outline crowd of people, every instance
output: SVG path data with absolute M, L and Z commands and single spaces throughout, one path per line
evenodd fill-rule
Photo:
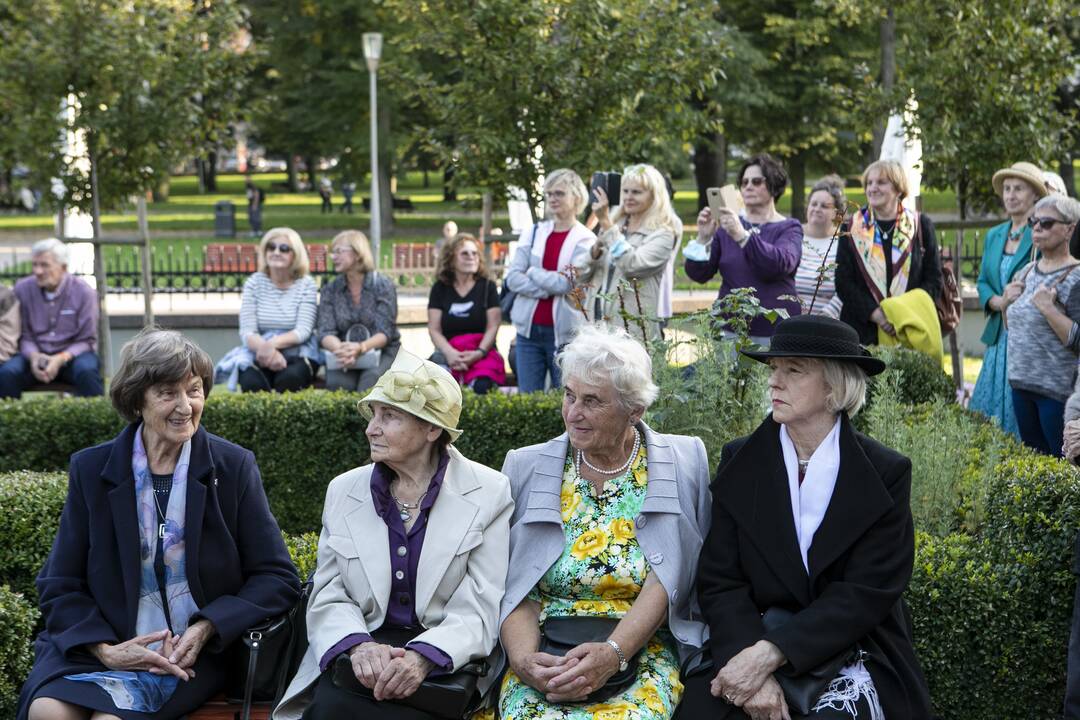
M 271 717 L 276 718 L 492 719 L 721 718 L 761 720 L 875 717 L 924 720 L 930 713 L 927 685 L 915 655 L 903 594 L 913 571 L 914 534 L 909 504 L 911 465 L 906 458 L 854 430 L 850 421 L 864 403 L 868 378 L 886 367 L 860 344 L 855 329 L 831 317 L 806 314 L 777 324 L 769 348 L 745 350 L 747 357 L 768 364 L 771 412 L 754 433 L 726 445 L 714 477 L 701 439 L 654 431 L 642 418 L 657 396 L 651 357 L 640 340 L 619 327 L 584 325 L 554 357 L 563 388 L 563 433 L 546 442 L 509 451 L 500 471 L 471 461 L 458 450 L 463 390 L 452 370 L 402 349 L 357 406 L 365 420 L 370 462 L 328 480 L 315 570 L 305 596 L 267 500 L 253 453 L 207 432 L 199 423 L 214 373 L 209 356 L 177 331 L 147 328 L 125 345 L 109 397 L 127 424 L 115 439 L 72 456 L 68 494 L 53 547 L 37 580 L 44 628 L 36 639 L 34 665 L 20 693 L 18 720 L 177 718 L 195 710 L 221 689 L 229 669 L 229 649 L 249 626 L 286 611 L 303 597 L 306 627 L 301 659 Z M 450 292 L 477 271 L 469 240 L 447 249 Z M 627 230 L 643 238 L 660 231 L 638 227 Z

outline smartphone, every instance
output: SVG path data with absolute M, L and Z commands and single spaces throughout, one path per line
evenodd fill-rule
M 742 213 L 745 207 L 741 194 L 737 188 L 731 183 L 720 188 L 719 191 L 723 207 L 730 209 L 738 214 Z
M 590 201 L 595 198 L 595 190 L 598 188 L 603 188 L 608 198 L 609 205 L 612 207 L 619 205 L 621 198 L 621 174 L 616 172 L 598 172 L 593 173 L 590 183 Z
M 709 187 L 706 191 L 708 204 L 713 220 L 718 218 L 720 209 L 724 207 L 724 200 L 721 192 L 721 188 L 717 187 Z

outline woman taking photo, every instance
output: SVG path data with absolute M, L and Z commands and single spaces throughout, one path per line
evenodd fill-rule
M 862 182 L 868 204 L 854 213 L 849 226 L 850 237 L 841 243 L 837 255 L 836 282 L 837 294 L 843 304 L 839 318 L 858 331 L 860 343 L 869 345 L 878 343 L 878 329 L 895 338 L 896 332 L 880 306 L 882 300 L 920 287 L 933 301 L 940 295 L 942 287 L 941 264 L 933 225 L 927 215 L 904 208 L 902 201 L 908 194 L 907 176 L 902 166 L 894 160 L 880 160 L 869 165 L 863 173 Z
M 317 290 L 310 276 L 308 255 L 299 235 L 291 228 L 273 228 L 265 234 L 260 244 L 257 270 L 244 284 L 239 318 L 241 342 L 253 357 L 253 362 L 245 363 L 239 372 L 239 385 L 242 392 L 263 391 L 296 391 L 311 386 L 319 359 L 319 351 L 313 336 L 316 313 Z
M 567 296 L 574 286 L 569 267 L 584 262 L 595 235 L 576 219 L 588 204 L 588 192 L 580 177 L 573 170 L 559 169 L 547 176 L 544 187 L 546 219 L 525 230 L 504 281 L 507 288 L 516 294 L 510 317 L 517 332 L 516 353 L 518 388 L 520 392 L 542 391 L 549 376 L 552 389 L 562 385 L 555 361 L 556 350 L 570 341 L 575 331 L 586 319 L 583 309 Z
M 701 553 L 696 589 L 710 632 L 711 670 L 687 676 L 681 717 L 768 720 L 791 717 L 925 720 L 930 717 L 928 690 L 913 648 L 903 596 L 914 568 L 914 531 L 910 507 L 911 461 L 853 429 L 850 418 L 864 403 L 867 376 L 879 373 L 886 367 L 860 346 L 855 330 L 836 320 L 810 314 L 780 321 L 769 351 L 743 353 L 770 366 L 771 413 L 753 434 L 724 447 L 712 490 L 712 524 Z M 796 713 L 795 695 L 787 678 L 796 677 L 805 688 L 811 670 L 823 677 Z
M 623 328 L 640 339 L 659 339 L 661 332 L 657 320 L 661 281 L 669 259 L 675 250 L 676 232 L 682 232 L 676 225 L 662 174 L 650 165 L 639 164 L 625 168 L 622 175 L 620 204 L 613 215 L 610 211 L 610 199 L 603 188 L 597 188 L 592 208 L 599 221 L 600 234 L 578 271 L 579 282 L 591 285 L 587 307 L 593 321 L 602 321 Z
M 1041 172 L 1034 164 L 1022 162 L 994 173 L 992 183 L 1010 219 L 990 229 L 986 234 L 978 281 L 979 300 L 988 318 L 981 339 L 986 346 L 981 369 L 970 402 L 970 408 L 995 418 L 1001 428 L 1017 436 L 1019 432 L 1012 401 L 1012 392 L 1008 382 L 1007 331 L 1003 322 L 1003 312 L 1009 303 L 1017 299 L 1019 291 L 1014 285 L 1011 296 L 1005 296 L 1006 289 L 1017 272 L 1032 260 L 1032 233 L 1028 220 L 1036 201 L 1047 195 Z
M 1080 218 L 1080 202 L 1062 195 L 1049 195 L 1036 203 L 1031 216 L 1033 245 L 1041 256 L 1039 260 L 1026 266 L 1005 289 L 1005 297 L 1016 297 L 1006 308 L 1008 376 L 1020 437 L 1025 444 L 1040 452 L 1061 457 L 1062 451 L 1065 404 L 1071 394 L 1076 377 L 1077 359 L 1080 348 L 1080 261 L 1069 254 L 1069 242 Z
M 497 286 L 487 275 L 480 244 L 474 236 L 465 233 L 457 235 L 439 254 L 437 278 L 429 295 L 428 312 L 428 332 L 436 350 L 430 360 L 448 369 L 459 382 L 482 394 L 506 381 L 505 364 L 495 345 L 501 315 Z
M 299 580 L 268 504 L 253 453 L 206 432 L 199 423 L 212 382 L 212 364 L 206 353 L 175 331 L 146 329 L 124 346 L 110 390 L 113 406 L 129 423 L 114 440 L 72 455 L 68 493 L 53 548 L 37 580 L 45 628 L 35 642 L 35 663 L 20 696 L 18 720 L 130 720 L 179 718 L 199 707 L 222 688 L 230 669 L 225 651 L 246 629 L 290 609 L 299 595 Z
M 794 278 L 802 255 L 803 230 L 799 221 L 780 215 L 775 204 L 783 194 L 787 184 L 787 174 L 779 161 L 767 154 L 759 154 L 747 159 L 740 168 L 738 179 L 746 214 L 740 217 L 733 209 L 723 208 L 719 218 L 714 218 L 709 207 L 704 207 L 697 217 L 698 239 L 684 250 L 686 276 L 699 283 L 709 282 L 719 271 L 723 282 L 718 297 L 724 297 L 737 288 L 754 288 L 762 307 L 772 309 L 784 309 L 793 316 L 801 312 Z M 760 346 L 767 347 L 775 326 L 766 318 L 758 316 L 750 324 L 751 339 Z
M 558 357 L 565 385 L 562 415 L 567 432 L 549 442 L 508 452 L 503 470 L 511 480 L 516 504 L 510 536 L 510 567 L 502 609 L 501 639 L 509 667 L 503 680 L 496 717 L 507 720 L 591 720 L 608 717 L 668 720 L 681 698 L 680 663 L 696 668 L 705 632 L 693 592 L 696 560 L 709 521 L 708 460 L 700 438 L 655 433 L 640 419 L 657 395 L 649 353 L 623 330 L 586 325 Z
M 836 256 L 841 240 L 836 231 L 844 217 L 847 203 L 843 179 L 836 175 L 830 175 L 818 181 L 811 189 L 807 205 L 807 221 L 803 226 L 802 256 L 794 279 L 803 313 L 822 315 L 838 319 L 842 304 L 835 290 L 835 280 Z
M 327 352 L 326 386 L 328 390 L 344 389 L 362 392 L 370 388 L 392 364 L 400 345 L 400 335 L 396 326 L 397 302 L 395 286 L 389 278 L 376 272 L 368 240 L 362 232 L 347 230 L 336 235 L 331 243 L 331 257 L 338 276 L 322 289 L 317 316 L 317 333 L 320 344 Z M 378 362 L 369 362 L 365 355 L 378 350 Z
M 487 658 L 497 643 L 499 611 L 507 569 L 509 521 L 513 506 L 506 476 L 465 458 L 450 444 L 460 436 L 461 388 L 441 367 L 403 351 L 358 407 L 368 421 L 366 432 L 373 462 L 336 477 L 328 488 L 312 591 L 307 609 L 308 651 L 273 715 L 274 719 L 336 720 L 353 717 L 374 720 L 428 720 L 434 716 L 409 705 L 430 673 L 451 674 L 471 661 Z M 482 694 L 494 679 L 490 675 L 477 683 Z M 346 668 L 348 683 L 335 670 L 335 664 Z

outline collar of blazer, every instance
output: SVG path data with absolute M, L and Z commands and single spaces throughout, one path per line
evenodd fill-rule
M 536 463 L 535 474 L 540 476 L 532 485 L 522 519 L 524 523 L 540 522 L 562 524 L 560 491 L 565 463 L 569 447 L 568 433 L 564 433 L 558 437 L 544 444 L 540 450 L 541 459 Z M 670 445 L 663 436 L 655 432 L 641 421 L 637 427 L 644 433 L 648 466 L 648 483 L 645 498 L 642 505 L 641 513 L 666 513 L 679 514 L 683 512 L 680 505 L 674 453 Z
M 714 495 L 728 510 L 735 522 L 740 525 L 777 574 L 802 603 L 808 604 L 812 599 L 810 590 L 816 578 L 854 543 L 893 506 L 893 501 L 876 468 L 867 457 L 846 415 L 841 419 L 840 438 L 840 463 L 835 488 L 822 522 L 814 536 L 808 555 L 809 577 L 803 565 L 795 532 L 788 480 L 779 437 L 779 426 L 770 415 L 737 451 L 718 475 L 713 488 Z
M 429 514 L 423 549 L 417 569 L 416 612 L 421 621 L 438 585 L 455 555 L 477 545 L 483 539 L 480 531 L 470 531 L 480 506 L 466 496 L 482 487 L 470 462 L 452 445 L 448 450 L 450 459 L 438 496 Z M 357 477 L 347 494 L 349 500 L 341 510 L 354 544 L 358 559 L 377 603 L 385 609 L 389 600 L 391 571 L 388 549 L 389 538 L 386 524 L 376 512 L 370 490 L 371 465 Z
M 128 424 L 112 442 L 112 447 L 101 472 L 101 477 L 110 484 L 116 486 L 129 484 L 134 482 L 131 463 L 134 439 L 139 422 Z M 212 474 L 214 467 L 210 446 L 209 435 L 205 429 L 200 426 L 191 439 L 191 454 L 189 460 L 188 479 L 198 481 L 205 485 Z

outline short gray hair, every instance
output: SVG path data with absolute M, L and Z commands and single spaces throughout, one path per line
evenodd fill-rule
M 69 254 L 67 245 L 56 238 L 47 238 L 37 242 L 31 247 L 31 256 L 37 256 L 46 252 L 51 253 L 59 264 L 66 267 L 69 261 Z
M 587 325 L 582 327 L 573 340 L 557 355 L 556 362 L 564 378 L 573 378 L 590 385 L 601 386 L 608 384 L 614 387 L 624 407 L 630 411 L 640 408 L 646 411 L 657 397 L 659 390 L 652 380 L 652 361 L 645 348 L 623 329 L 607 326 Z
M 574 170 L 564 168 L 553 171 L 546 177 L 543 188 L 545 192 L 560 186 L 564 186 L 568 194 L 568 198 L 572 204 L 575 215 L 580 215 L 589 203 L 589 196 L 588 191 L 582 179 Z
M 193 375 L 202 378 L 204 396 L 208 396 L 213 384 L 213 364 L 208 354 L 180 332 L 154 327 L 143 328 L 132 340 L 124 345 L 120 353 L 120 366 L 110 385 L 110 398 L 115 409 L 126 421 L 135 422 L 142 408 L 146 390 L 161 383 L 170 384 L 178 383 Z
M 1037 201 L 1034 207 L 1035 210 L 1046 209 L 1050 209 L 1054 211 L 1068 224 L 1074 224 L 1080 221 L 1080 201 L 1064 195 L 1050 194 Z
M 828 359 L 821 359 L 824 379 L 828 391 L 826 397 L 826 406 L 829 411 L 835 413 L 846 412 L 849 417 L 854 417 L 865 404 L 867 381 L 867 376 L 864 370 L 855 363 Z

